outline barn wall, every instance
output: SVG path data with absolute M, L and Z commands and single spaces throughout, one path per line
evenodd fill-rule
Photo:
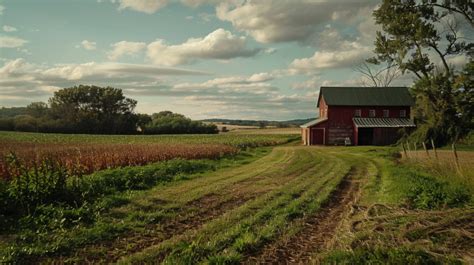
M 354 106 L 356 107 L 346 106 L 329 106 L 328 111 L 328 121 L 326 137 L 326 144 L 333 145 L 343 145 L 346 137 L 350 138 L 352 144 L 357 144 L 357 135 L 352 121 L 356 109 L 361 109 L 361 117 L 369 117 L 369 110 L 375 110 L 377 118 L 383 118 L 383 110 L 389 110 L 389 118 L 399 118 L 400 110 L 405 110 L 408 118 L 410 117 L 410 107 L 365 107 Z M 380 136 L 380 142 L 389 141 L 387 140 L 382 140 L 394 134 L 391 132 L 380 131 L 380 135 L 386 135 L 384 136 Z
M 320 118 L 324 118 L 328 116 L 328 107 L 324 99 L 324 97 L 321 97 L 321 99 L 319 103 L 319 110 Z

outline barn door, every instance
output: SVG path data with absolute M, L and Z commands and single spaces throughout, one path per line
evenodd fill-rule
M 323 145 L 324 143 L 324 129 L 320 128 L 314 128 L 316 129 L 312 129 L 311 136 L 311 144 L 314 145 Z

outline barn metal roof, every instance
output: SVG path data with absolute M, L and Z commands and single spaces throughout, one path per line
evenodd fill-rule
M 359 118 L 357 117 L 352 119 L 356 127 L 361 128 L 373 128 L 378 127 L 391 128 L 412 127 L 416 127 L 416 126 L 412 120 L 405 118 L 404 119 L 400 118 Z
M 320 118 L 316 119 L 312 121 L 307 123 L 300 126 L 302 128 L 308 128 L 314 126 L 327 120 L 327 118 Z
M 327 105 L 331 106 L 413 106 L 414 102 L 409 92 L 407 87 L 321 87 L 317 104 L 318 108 L 321 98 L 323 97 Z

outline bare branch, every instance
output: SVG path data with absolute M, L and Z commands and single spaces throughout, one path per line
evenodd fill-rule
M 354 71 L 358 72 L 362 74 L 364 78 L 361 82 L 366 86 L 369 84 L 376 87 L 388 87 L 397 77 L 401 76 L 401 72 L 396 64 L 390 63 L 385 67 L 379 69 L 375 69 L 369 64 L 365 62 L 360 65 L 354 68 Z

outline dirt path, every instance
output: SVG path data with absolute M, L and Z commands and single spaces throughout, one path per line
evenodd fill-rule
M 330 245 L 334 235 L 335 231 L 345 216 L 350 210 L 356 199 L 359 188 L 359 180 L 354 179 L 358 170 L 352 168 L 351 170 L 333 193 L 324 207 L 317 213 L 307 219 L 302 230 L 293 236 L 284 240 L 268 245 L 254 256 L 248 258 L 244 263 L 249 264 L 307 264 L 311 262 L 311 257 L 317 252 L 327 249 Z
M 298 158 L 300 154 L 292 148 L 277 148 L 272 154 L 245 166 L 227 169 L 213 174 L 209 177 L 198 179 L 168 188 L 148 195 L 136 203 L 137 207 L 145 207 L 151 203 L 153 207 L 146 211 L 159 211 L 162 207 L 174 202 L 181 205 L 174 210 L 175 218 L 162 220 L 158 223 L 145 226 L 145 231 L 137 231 L 126 234 L 114 240 L 88 246 L 77 251 L 73 256 L 80 257 L 88 262 L 104 262 L 108 263 L 117 261 L 120 257 L 127 256 L 187 231 L 197 229 L 207 222 L 259 196 L 279 187 L 298 176 L 302 173 L 315 165 L 310 164 L 295 168 L 290 168 Z M 97 248 L 107 250 L 99 254 L 89 255 Z M 187 201 L 181 198 L 187 196 L 195 199 Z M 284 155 L 275 156 L 278 152 Z M 63 261 L 63 256 L 58 259 Z

